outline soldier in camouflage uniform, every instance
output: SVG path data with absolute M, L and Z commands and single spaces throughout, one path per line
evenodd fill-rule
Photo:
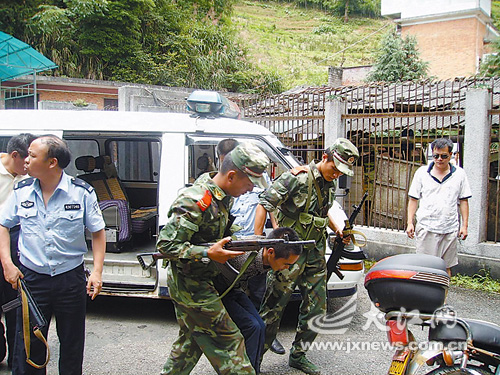
M 343 174 L 353 176 L 352 168 L 359 156 L 358 149 L 348 140 L 340 137 L 332 146 L 323 153 L 322 160 L 318 163 L 313 162 L 307 166 L 297 167 L 283 174 L 261 195 L 255 222 L 255 234 L 261 234 L 264 226 L 265 213 L 277 210 L 278 225 L 293 228 L 302 240 L 316 240 L 316 246 L 304 249 L 298 261 L 288 270 L 269 273 L 266 293 L 261 308 L 260 313 L 266 325 L 265 351 L 269 347 L 277 333 L 283 312 L 294 290 L 298 287 L 302 296 L 297 332 L 292 347 L 289 359 L 289 365 L 308 374 L 320 374 L 318 368 L 306 358 L 303 344 L 314 340 L 317 333 L 308 328 L 308 320 L 326 312 L 326 265 L 325 254 L 328 225 L 341 236 L 341 232 L 328 217 L 328 211 L 335 197 L 336 179 Z
M 243 144 L 236 147 L 225 159 L 218 173 L 207 173 L 199 177 L 192 186 L 184 189 L 173 203 L 168 214 L 168 221 L 159 234 L 157 249 L 168 257 L 169 264 L 167 280 L 170 295 L 174 303 L 177 319 L 180 326 L 179 336 L 173 345 L 169 358 L 164 366 L 162 374 L 189 374 L 198 361 L 201 355 L 205 354 L 218 374 L 256 374 L 245 352 L 244 339 L 238 328 L 229 316 L 218 296 L 212 281 L 219 271 L 213 261 L 221 263 L 244 253 L 224 250 L 223 245 L 229 241 L 230 237 L 223 238 L 227 230 L 232 199 L 253 189 L 254 184 L 263 186 L 262 174 L 269 162 L 267 156 L 257 147 L 251 144 Z M 199 244 L 218 241 L 210 248 Z

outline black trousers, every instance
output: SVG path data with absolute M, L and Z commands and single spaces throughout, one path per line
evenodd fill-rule
M 86 290 L 86 282 L 83 264 L 70 271 L 56 276 L 45 275 L 37 273 L 21 265 L 20 269 L 23 274 L 27 285 L 47 321 L 50 322 L 52 316 L 55 316 L 57 333 L 60 345 L 59 356 L 59 375 L 82 375 L 82 369 L 85 334 Z M 42 375 L 47 373 L 45 369 L 36 369 L 27 363 L 22 330 L 22 316 L 21 308 L 18 308 L 16 338 L 12 372 L 13 375 Z M 44 364 L 46 352 L 45 346 L 32 334 L 31 339 L 31 350 L 30 357 L 32 361 L 38 364 Z M 48 325 L 42 331 L 47 339 Z
M 267 273 L 262 273 L 264 274 L 259 274 L 254 276 L 249 279 L 247 284 L 248 286 L 248 294 L 250 299 L 258 311 L 259 311 L 266 289 L 266 285 Z
M 16 313 L 15 309 L 5 313 L 5 329 L 2 322 L 0 322 L 0 361 L 4 359 L 8 351 L 7 361 L 10 367 L 12 364 L 12 360 L 14 349 L 14 344 L 16 328 Z M 2 305 L 16 298 L 17 298 L 17 291 L 13 289 L 11 284 L 5 281 L 3 270 L 0 264 L 0 305 Z M 20 226 L 16 226 L 10 229 L 10 242 L 11 256 L 14 263 L 17 267 L 19 264 L 18 245 L 18 241 Z
M 252 303 L 247 295 L 243 291 L 236 289 L 232 289 L 222 300 L 224 305 L 231 318 L 239 328 L 245 340 L 245 346 L 247 355 L 257 374 L 260 372 L 260 362 L 263 352 L 265 337 L 265 329 L 266 327 L 257 310 Z

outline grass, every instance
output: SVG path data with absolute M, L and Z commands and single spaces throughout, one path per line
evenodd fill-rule
M 368 272 L 371 268 L 377 261 L 369 259 L 366 259 L 364 262 L 365 272 Z
M 346 67 L 372 64 L 375 59 L 375 53 L 382 37 L 390 28 L 391 22 L 383 19 L 353 18 L 347 23 L 343 23 L 343 18 L 330 15 L 320 10 L 302 8 L 290 3 L 265 2 L 240 0 L 234 7 L 232 20 L 244 44 L 248 49 L 250 57 L 255 64 L 263 69 L 277 72 L 284 80 L 283 84 L 286 90 L 301 85 L 325 85 L 328 81 L 328 66 L 342 66 Z M 343 52 L 342 50 L 366 37 L 365 40 Z M 385 26 L 382 30 L 368 37 L 367 36 Z
M 500 280 L 495 279 L 491 277 L 488 271 L 484 270 L 480 270 L 479 273 L 472 276 L 458 274 L 451 277 L 451 285 L 468 289 L 482 291 L 490 293 L 500 293 Z M 369 259 L 364 261 L 365 268 L 365 272 L 368 272 L 373 266 L 376 262 L 376 261 Z
M 482 269 L 479 274 L 476 274 L 472 276 L 463 275 L 459 274 L 452 276 L 451 280 L 451 284 L 455 286 L 461 287 L 473 290 L 478 290 L 487 292 L 492 293 L 500 293 L 500 281 L 492 278 L 488 272 Z

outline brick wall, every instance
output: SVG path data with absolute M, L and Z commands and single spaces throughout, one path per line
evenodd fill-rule
M 39 95 L 39 101 L 57 101 L 72 102 L 78 99 L 82 99 L 89 103 L 93 103 L 97 105 L 98 110 L 102 110 L 104 107 L 104 99 L 118 99 L 118 95 L 109 94 L 87 93 L 74 92 L 52 91 L 38 91 Z
M 402 36 L 409 34 L 416 36 L 422 60 L 429 62 L 429 76 L 435 76 L 440 79 L 445 79 L 463 76 L 470 76 L 476 74 L 477 68 L 478 60 L 483 54 L 483 39 L 486 34 L 486 26 L 475 18 L 465 18 L 467 19 L 454 20 L 405 26 L 402 27 Z

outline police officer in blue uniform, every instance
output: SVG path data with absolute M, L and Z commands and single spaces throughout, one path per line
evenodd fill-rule
M 60 346 L 59 375 L 82 375 L 85 327 L 86 293 L 94 299 L 101 291 L 105 244 L 104 222 L 93 188 L 85 182 L 65 174 L 63 170 L 70 162 L 71 155 L 65 142 L 56 136 L 49 135 L 38 138 L 31 143 L 26 161 L 26 167 L 31 178 L 22 181 L 17 184 L 11 197 L 0 214 L 0 257 L 4 271 L 5 279 L 16 289 L 19 276 L 23 278 L 48 322 L 55 315 Z M 17 330 L 19 339 L 16 340 L 12 374 L 46 374 L 45 369 L 36 369 L 27 363 L 22 333 L 21 309 L 19 309 Z M 13 264 L 10 253 L 8 229 L 18 224 L 21 228 L 19 239 L 20 264 L 19 268 Z M 93 272 L 86 283 L 83 261 L 87 248 L 84 232 L 86 226 L 92 234 L 92 247 L 94 262 Z M 45 361 L 45 346 L 32 336 L 30 357 L 33 362 L 40 364 Z M 49 327 L 42 333 L 46 336 Z

